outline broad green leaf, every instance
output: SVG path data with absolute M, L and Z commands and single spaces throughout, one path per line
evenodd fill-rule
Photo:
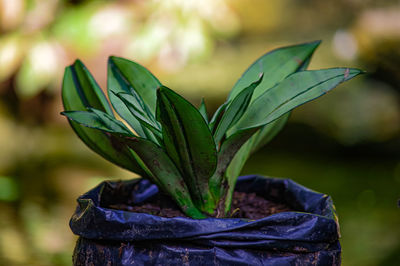
M 215 170 L 217 162 L 216 150 L 213 138 L 207 124 L 198 110 L 190 103 L 182 97 L 166 87 L 161 87 L 158 91 L 158 100 L 157 119 L 162 125 L 164 144 L 168 154 L 179 168 L 189 189 L 195 204 L 204 208 L 205 204 L 209 204 L 210 198 L 208 184 L 209 179 Z
M 139 99 L 134 95 L 126 93 L 118 93 L 117 96 L 125 105 L 128 109 L 132 116 L 134 116 L 144 129 L 148 129 L 152 135 L 150 138 L 152 140 L 156 139 L 156 141 L 160 144 L 162 139 L 161 126 L 147 108 L 147 107 L 142 105 Z
M 115 95 L 122 92 L 134 95 L 140 101 L 142 106 L 154 116 L 155 112 L 156 98 L 156 89 L 161 86 L 161 83 L 144 67 L 134 62 L 122 58 L 111 56 L 108 61 L 108 94 L 111 102 L 114 108 L 118 113 L 136 132 L 140 136 L 153 140 L 157 139 L 150 130 L 146 128 L 143 128 L 142 123 L 135 118 L 120 98 Z
M 155 183 L 164 191 L 173 197 L 183 211 L 194 218 L 204 218 L 205 216 L 194 206 L 187 188 L 178 170 L 171 160 L 164 151 L 164 150 L 152 142 L 143 138 L 139 138 L 129 132 L 129 130 L 119 121 L 112 118 L 105 113 L 97 110 L 90 110 L 93 112 L 75 111 L 69 111 L 61 113 L 71 119 L 85 126 L 108 132 L 123 146 L 129 147 L 133 150 L 136 161 L 151 180 Z
M 110 115 L 113 115 L 112 111 L 102 91 L 95 81 L 93 77 L 80 61 L 77 60 L 74 64 L 66 68 L 63 79 L 62 94 L 62 98 L 65 111 L 86 111 L 89 106 L 105 112 Z M 103 132 L 83 126 L 73 121 L 69 120 L 71 126 L 76 133 L 88 147 L 106 159 L 117 165 L 136 173 L 146 176 L 146 175 L 137 163 L 134 161 L 130 150 L 126 148 L 117 150 L 115 148 L 115 143 L 112 138 L 111 138 Z
M 321 41 L 316 41 L 312 42 L 279 48 L 269 52 L 259 58 L 247 69 L 233 87 L 231 91 L 225 106 L 221 106 L 219 110 L 215 113 L 213 118 L 210 123 L 210 129 L 214 132 L 214 128 L 213 126 L 218 116 L 220 116 L 224 108 L 233 99 L 249 84 L 258 78 L 259 73 L 264 73 L 265 77 L 256 89 L 253 94 L 251 102 L 253 102 L 258 96 L 278 83 L 292 73 L 305 69 L 308 65 L 314 52 L 319 45 Z
M 123 123 L 114 119 L 110 119 L 100 111 L 91 109 L 91 112 L 79 111 L 65 111 L 60 114 L 67 116 L 71 120 L 84 126 L 106 132 L 113 144 L 113 149 L 121 149 L 125 148 L 131 151 L 131 156 L 139 166 L 146 174 L 148 178 L 152 178 L 152 173 L 147 167 L 139 156 L 125 144 L 125 140 L 121 137 L 137 137 L 131 133 L 125 126 Z
M 133 90 L 128 82 L 124 78 L 120 72 L 117 68 L 113 67 L 113 64 L 110 57 L 109 59 L 107 81 L 108 96 L 112 105 L 121 118 L 125 120 L 130 126 L 139 136 L 146 137 L 146 135 L 139 121 L 135 117 L 131 115 L 131 113 L 124 103 L 116 94 L 123 92 L 131 94 Z
M 296 107 L 321 96 L 341 83 L 350 79 L 362 73 L 359 69 L 339 68 L 329 69 L 297 72 L 291 75 L 283 81 L 259 96 L 250 106 L 245 114 L 235 126 L 231 130 L 231 134 L 238 130 L 256 127 L 268 124 Z
M 155 114 L 157 98 L 156 97 L 156 90 L 162 85 L 155 76 L 151 74 L 151 72 L 144 67 L 136 63 L 123 58 L 112 56 L 109 59 L 109 69 L 112 70 L 110 74 L 114 75 L 118 82 L 126 84 L 118 88 L 112 87 L 108 89 L 114 90 L 115 88 L 117 93 L 122 91 L 121 89 L 128 93 L 133 89 L 143 100 L 143 101 L 149 108 L 153 115 Z
M 248 110 L 239 122 L 235 125 L 238 129 L 232 128 L 231 133 L 233 137 L 243 130 L 255 129 L 263 126 L 261 130 L 259 131 L 246 142 L 235 155 L 227 168 L 223 179 L 227 184 L 228 190 L 222 193 L 228 193 L 222 198 L 225 198 L 225 214 L 230 210 L 233 188 L 235 183 L 245 162 L 252 152 L 273 138 L 285 124 L 290 111 L 297 106 L 320 96 L 336 86 L 340 83 L 353 77 L 361 73 L 361 71 L 352 69 L 328 69 L 330 70 L 308 71 L 300 72 L 293 74 L 283 81 L 263 94 L 251 104 Z M 265 97 L 264 101 L 259 100 L 261 97 Z M 240 123 L 247 123 L 246 127 Z M 252 122 L 253 119 L 260 123 Z M 256 116 L 261 117 L 258 121 Z M 272 96 L 272 99 L 267 98 Z
M 63 88 L 62 94 L 63 98 L 64 104 L 80 108 L 74 110 L 86 110 L 87 107 L 92 107 L 107 113 L 110 115 L 113 115 L 111 108 L 103 92 L 93 77 L 88 70 L 80 60 L 76 60 L 74 64 L 66 68 L 65 72 Z M 72 102 L 72 100 L 76 100 L 78 102 Z
M 260 67 L 260 63 L 263 67 L 262 70 L 268 72 L 268 80 L 261 85 L 264 89 L 269 89 L 268 86 L 279 82 L 286 76 L 294 72 L 303 71 L 308 67 L 313 53 L 318 46 L 320 42 L 312 42 L 293 46 L 285 47 L 275 50 L 263 56 L 254 63 L 243 75 L 233 89 L 235 91 L 239 83 L 243 82 L 255 75 Z M 239 175 L 245 163 L 250 155 L 258 149 L 270 141 L 283 127 L 291 113 L 287 113 L 287 114 L 273 122 L 260 128 L 240 149 L 233 158 L 226 171 L 226 178 L 230 179 L 229 183 L 234 183 Z M 274 60 L 276 64 L 286 66 L 285 68 L 280 68 L 279 71 L 274 71 L 273 74 L 267 66 L 274 63 Z M 305 59 L 302 64 L 297 64 L 299 58 Z M 294 64 L 293 57 L 297 57 L 297 62 Z
M 91 112 L 83 111 L 65 111 L 60 114 L 67 116 L 70 119 L 84 126 L 91 128 L 102 130 L 102 131 L 118 133 L 128 135 L 133 135 L 125 125 L 119 121 L 103 112 L 95 109 L 91 109 L 90 108 Z
M 252 143 L 249 145 L 244 144 L 247 148 L 251 145 L 251 152 L 242 152 L 242 149 L 246 151 L 246 148 L 241 147 L 241 149 L 232 161 L 232 164 L 228 167 L 228 173 L 233 166 L 236 170 L 235 173 L 239 175 L 249 155 L 253 153 L 272 140 L 282 129 L 287 122 L 289 117 L 291 113 L 289 112 L 284 115 L 275 121 L 269 124 L 264 126 L 255 134 L 247 141 Z M 309 56 L 299 68 L 296 72 L 306 70 L 311 60 L 311 56 Z M 236 157 L 242 157 L 242 159 L 236 159 Z M 240 156 L 243 154 L 247 154 L 247 156 Z M 240 161 L 242 163 L 237 163 Z
M 279 57 L 281 61 L 276 63 L 288 66 L 287 67 L 276 72 L 272 73 L 268 73 L 268 80 L 269 84 L 278 83 L 286 73 L 288 76 L 291 72 L 305 71 L 309 64 L 313 53 L 319 44 L 319 42 L 312 42 L 314 43 L 309 43 L 286 47 L 281 48 L 271 52 L 260 58 L 259 61 L 262 61 L 264 66 L 268 65 L 268 61 L 275 60 Z M 238 176 L 249 155 L 267 143 L 282 129 L 290 114 L 289 113 L 274 122 L 263 127 L 246 142 L 234 158 L 227 172 L 235 172 Z M 303 58 L 306 54 L 306 58 L 301 65 L 297 66 L 290 59 L 290 55 L 297 53 Z M 246 80 L 257 71 L 252 69 L 253 68 L 257 69 L 256 62 L 245 72 L 241 79 L 242 80 Z M 263 85 L 267 87 L 267 84 Z
M 151 179 L 165 192 L 175 200 L 185 214 L 195 219 L 206 218 L 195 206 L 192 201 L 188 188 L 184 182 L 181 174 L 172 161 L 162 148 L 150 141 L 139 137 L 121 137 L 122 141 L 132 149 L 140 158 L 150 172 Z
M 204 98 L 202 98 L 201 103 L 198 110 L 199 110 L 199 111 L 203 117 L 207 124 L 208 124 L 209 120 L 208 122 L 208 116 L 206 106 L 204 100 Z
M 259 73 L 264 73 L 265 77 L 259 86 L 254 90 L 253 99 L 255 99 L 264 92 L 278 83 L 291 74 L 305 68 L 308 64 L 313 53 L 320 43 L 320 41 L 313 41 L 315 42 L 306 43 L 290 46 L 279 48 L 269 52 L 259 58 L 247 69 L 231 90 L 228 100 L 232 100 L 234 98 L 249 84 L 258 78 Z
M 257 87 L 262 81 L 263 77 L 262 73 L 258 80 L 252 83 L 246 88 L 239 93 L 228 105 L 221 119 L 218 123 L 217 127 L 214 134 L 214 139 L 216 144 L 218 144 L 225 134 L 227 130 L 239 120 L 245 112 L 249 105 L 254 91 Z

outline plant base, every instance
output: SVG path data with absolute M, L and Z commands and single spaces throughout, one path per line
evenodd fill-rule
M 71 230 L 79 236 L 73 257 L 74 265 L 246 265 L 340 265 L 340 247 L 338 226 L 333 204 L 329 196 L 308 190 L 288 179 L 278 179 L 255 176 L 246 176 L 239 179 L 236 191 L 252 192 L 269 200 L 285 203 L 300 212 L 283 212 L 256 220 L 235 218 L 225 219 L 212 218 L 197 220 L 182 217 L 165 218 L 152 215 L 111 209 L 103 207 L 123 200 L 113 193 L 118 190 L 132 191 L 133 187 L 139 185 L 138 190 L 133 193 L 127 201 L 132 200 L 138 204 L 158 193 L 157 187 L 144 180 L 129 181 L 120 183 L 114 182 L 104 182 L 78 199 L 78 207 L 70 222 Z

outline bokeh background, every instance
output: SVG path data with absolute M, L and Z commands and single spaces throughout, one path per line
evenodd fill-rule
M 66 121 L 59 113 L 62 109 L 60 93 L 63 68 L 79 57 L 87 65 L 104 89 L 106 81 L 106 60 L 109 55 L 122 56 L 139 62 L 147 67 L 166 85 L 176 90 L 197 105 L 204 95 L 210 114 L 223 102 L 230 89 L 241 74 L 254 60 L 267 51 L 278 46 L 320 39 L 324 41 L 313 58 L 311 69 L 339 66 L 359 67 L 370 73 L 347 83 L 320 99 L 296 109 L 282 133 L 266 147 L 252 157 L 245 167 L 244 174 L 256 173 L 275 177 L 288 177 L 315 190 L 330 194 L 335 201 L 341 225 L 343 253 L 343 265 L 398 265 L 400 258 L 400 210 L 397 206 L 400 191 L 400 1 L 384 0 L 205 0 L 127 0 L 123 1 L 45 0 L 0 0 L 0 265 L 71 265 L 71 256 L 76 238 L 69 229 L 68 222 L 75 207 L 75 198 L 104 179 L 132 179 L 132 174 L 115 167 L 92 152 L 76 137 Z

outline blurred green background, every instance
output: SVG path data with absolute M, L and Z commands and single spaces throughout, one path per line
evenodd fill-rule
M 324 40 L 312 62 L 310 69 L 345 66 L 362 68 L 370 73 L 343 85 L 317 101 L 296 109 L 282 133 L 266 147 L 252 157 L 245 167 L 244 174 L 254 173 L 280 177 L 289 177 L 304 185 L 332 196 L 336 204 L 341 226 L 344 265 L 398 265 L 400 258 L 400 210 L 397 206 L 400 192 L 400 1 L 382 0 L 205 0 L 201 1 L 177 0 L 74 1 L 60 0 L 0 0 L 0 265 L 71 265 L 71 256 L 76 238 L 69 229 L 68 221 L 75 208 L 75 198 L 102 180 L 112 178 L 122 179 L 134 177 L 131 173 L 118 169 L 92 152 L 76 137 L 66 121 L 59 113 L 62 109 L 60 93 L 64 67 L 80 57 L 105 89 L 106 61 L 109 55 L 122 56 L 144 64 L 166 85 L 176 90 L 197 105 L 204 95 L 210 113 L 223 102 L 230 89 L 241 74 L 254 60 L 270 49 L 280 46 L 319 39 Z

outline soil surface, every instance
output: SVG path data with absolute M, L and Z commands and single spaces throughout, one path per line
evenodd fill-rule
M 238 218 L 245 218 L 254 220 L 263 218 L 270 215 L 282 212 L 291 211 L 295 211 L 285 204 L 275 202 L 267 200 L 265 198 L 258 196 L 254 193 L 234 192 L 231 211 L 231 217 Z
M 254 193 L 234 192 L 231 211 L 231 215 L 226 218 L 244 218 L 253 220 L 262 218 L 276 213 L 288 211 L 295 211 L 287 205 L 267 200 L 262 197 L 258 196 Z M 163 217 L 171 218 L 174 217 L 186 217 L 172 200 L 160 194 L 140 205 L 126 204 L 121 204 L 121 203 L 104 206 L 109 208 L 142 213 L 146 213 Z

